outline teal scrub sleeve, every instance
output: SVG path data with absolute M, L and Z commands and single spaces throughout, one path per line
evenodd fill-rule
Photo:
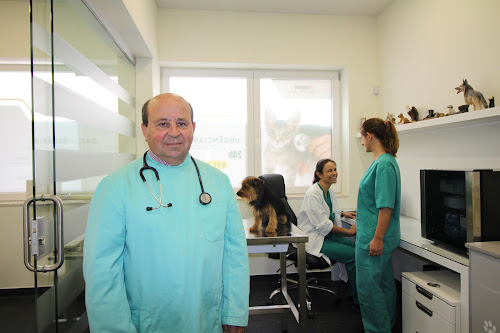
M 226 175 L 225 189 L 228 194 L 228 201 L 224 242 L 224 247 L 222 269 L 223 288 L 222 295 L 222 309 L 221 314 L 222 324 L 229 325 L 246 327 L 248 325 L 249 303 L 250 282 L 248 253 L 245 232 L 240 212 L 235 195 L 229 180 Z
M 375 204 L 378 209 L 383 208 L 389 208 L 393 209 L 395 206 L 397 186 L 397 177 L 396 172 L 393 165 L 384 161 L 378 165 L 376 170 L 375 185 Z
M 83 267 L 86 286 L 86 305 L 90 328 L 90 332 L 137 332 L 131 320 L 131 313 L 125 287 L 123 265 L 123 256 L 125 245 L 126 230 L 125 225 L 125 199 L 126 191 L 125 186 L 120 186 L 125 182 L 113 182 L 108 175 L 99 185 L 91 202 L 85 237 Z

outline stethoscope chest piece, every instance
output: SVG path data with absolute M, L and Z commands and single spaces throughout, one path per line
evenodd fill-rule
M 200 194 L 199 199 L 199 200 L 202 205 L 206 205 L 210 203 L 211 203 L 212 200 L 211 195 L 205 192 L 204 192 Z

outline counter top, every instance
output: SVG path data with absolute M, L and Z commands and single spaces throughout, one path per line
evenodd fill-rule
M 401 234 L 400 247 L 411 252 L 418 250 L 418 255 L 422 251 L 428 251 L 442 257 L 453 261 L 461 265 L 468 266 L 469 264 L 469 260 L 468 256 L 451 251 L 444 247 L 436 245 L 433 241 L 426 239 L 421 236 L 421 220 L 402 215 L 400 217 Z M 351 225 L 357 221 L 343 217 L 344 222 Z M 500 252 L 500 243 L 498 248 Z
M 436 245 L 436 243 L 421 236 L 421 220 L 405 216 L 400 216 L 401 230 L 401 241 L 400 247 L 407 248 L 406 244 L 410 244 L 443 257 L 451 260 L 465 266 L 469 266 L 469 259 L 467 255 L 458 253 L 447 249 L 446 247 Z
M 500 241 L 489 241 L 487 242 L 478 242 L 466 243 L 465 246 L 471 250 L 473 250 L 492 256 L 500 259 Z

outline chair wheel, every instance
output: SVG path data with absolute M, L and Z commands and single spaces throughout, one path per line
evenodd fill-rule
M 267 299 L 267 305 L 273 305 L 273 299 Z
M 307 311 L 307 318 L 312 319 L 316 316 L 315 315 L 313 311 Z

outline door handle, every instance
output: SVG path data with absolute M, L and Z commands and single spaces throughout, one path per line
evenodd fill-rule
M 29 197 L 24 203 L 24 208 L 23 215 L 24 221 L 23 225 L 24 251 L 24 262 L 27 269 L 31 271 L 45 272 L 54 271 L 60 268 L 64 261 L 62 228 L 63 222 L 63 202 L 57 195 L 45 195 L 47 194 L 36 197 Z M 33 230 L 32 224 L 30 223 L 32 220 L 29 213 L 29 206 L 36 201 L 53 201 L 56 207 L 56 231 L 57 261 L 53 264 L 34 267 L 30 260 L 30 249 L 29 245 L 30 241 L 30 235 L 37 233 L 37 230 Z M 38 243 L 38 239 L 31 239 L 32 247 L 35 246 L 35 242 Z M 36 227 L 37 218 L 34 218 L 35 224 Z M 33 253 L 38 255 L 38 250 Z

